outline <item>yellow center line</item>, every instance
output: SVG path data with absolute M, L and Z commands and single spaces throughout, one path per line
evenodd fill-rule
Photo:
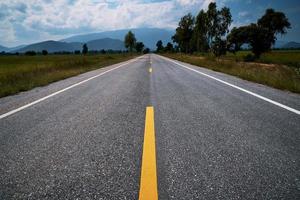
M 152 72 L 152 68 L 150 66 L 149 70 L 150 74 Z
M 157 200 L 158 198 L 157 183 L 156 160 L 155 138 L 154 117 L 154 111 L 153 107 L 147 107 L 146 110 L 145 128 L 144 137 L 143 152 L 142 159 L 141 178 L 139 196 L 139 200 Z

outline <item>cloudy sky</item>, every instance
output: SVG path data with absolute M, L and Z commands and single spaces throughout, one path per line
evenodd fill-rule
M 180 17 L 189 12 L 196 14 L 202 9 L 206 9 L 208 4 L 213 0 L 0 0 L 0 45 L 11 46 L 36 42 L 52 39 L 61 39 L 67 36 L 82 33 L 99 32 L 101 31 L 145 27 L 153 27 L 169 29 L 174 29 L 176 26 Z M 225 6 L 230 7 L 233 17 L 233 26 L 238 26 L 254 22 L 264 13 L 265 9 L 270 7 L 285 12 L 292 24 L 292 28 L 287 35 L 279 40 L 292 41 L 296 41 L 300 42 L 300 0 L 216 0 L 218 7 Z

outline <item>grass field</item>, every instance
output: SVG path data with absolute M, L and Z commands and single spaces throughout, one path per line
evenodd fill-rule
M 245 55 L 250 52 L 239 52 L 235 55 L 229 54 L 218 59 L 211 56 L 202 54 L 200 55 L 172 54 L 164 54 L 165 56 L 195 65 L 207 68 L 239 77 L 243 79 L 267 85 L 276 88 L 284 90 L 288 90 L 292 92 L 300 93 L 300 69 L 299 65 L 300 59 L 300 51 L 284 51 L 272 52 L 265 54 L 257 61 L 250 63 L 246 62 L 242 62 L 244 54 Z
M 133 58 L 136 55 L 122 54 L 105 54 L 103 55 L 68 55 L 26 56 L 22 55 L 18 56 L 0 56 L 0 97 L 18 93 L 19 92 L 28 90 L 38 86 L 46 85 L 52 82 L 67 78 L 85 72 L 120 62 Z
M 293 67 L 300 68 L 300 50 L 275 50 L 277 51 L 273 51 L 266 53 L 262 54 L 262 56 L 256 61 L 254 62 L 258 62 L 270 64 L 276 64 L 285 65 Z M 238 61 L 243 61 L 243 60 L 246 55 L 252 53 L 249 51 L 240 51 L 235 54 L 229 53 L 228 53 L 224 56 L 221 58 L 228 59 Z

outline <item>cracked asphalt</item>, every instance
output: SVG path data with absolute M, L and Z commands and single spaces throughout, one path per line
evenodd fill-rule
M 179 66 L 154 54 L 147 54 L 130 63 L 41 102 L 0 120 L 0 199 L 138 199 L 139 190 L 146 106 L 154 106 L 158 189 L 159 199 L 300 199 L 300 116 L 292 112 Z M 12 96 L 0 98 L 0 115 L 117 66 L 110 66 Z M 249 82 L 238 78 L 177 61 L 182 64 L 289 106 L 300 111 L 300 95 Z M 148 67 L 152 68 L 151 74 Z

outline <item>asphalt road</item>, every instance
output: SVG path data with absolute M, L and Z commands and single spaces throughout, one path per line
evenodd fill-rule
M 26 92 L 0 99 L 0 127 L 0 199 L 139 199 L 139 193 L 146 107 L 153 106 L 154 112 L 157 168 L 158 199 L 300 199 L 300 115 L 296 113 L 300 108 L 300 95 L 274 89 L 230 76 L 176 61 L 177 63 L 152 54 L 140 57 L 115 69 L 119 64 L 87 73 Z M 62 91 L 32 105 L 27 105 L 57 91 Z M 217 80 L 237 86 L 254 94 L 248 93 Z M 28 104 L 18 112 L 4 114 Z M 64 89 L 77 83 L 81 83 L 66 90 Z M 258 98 L 254 95 L 260 95 L 267 99 Z M 95 77 L 85 82 L 81 82 L 91 77 Z

